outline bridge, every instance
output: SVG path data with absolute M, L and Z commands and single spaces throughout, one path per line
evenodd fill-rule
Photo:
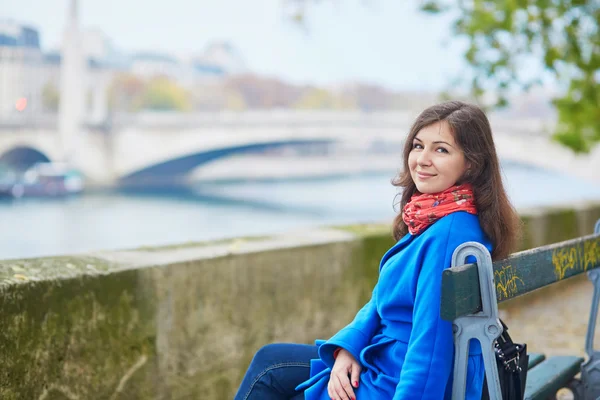
M 189 114 L 151 113 L 115 116 L 108 126 L 83 126 L 71 145 L 75 150 L 70 161 L 84 173 L 91 184 L 102 185 L 183 182 L 199 171 L 208 171 L 211 165 L 220 164 L 224 166 L 241 155 L 285 152 L 278 162 L 284 169 L 286 160 L 296 159 L 301 160 L 299 164 L 322 163 L 322 169 L 351 169 L 362 163 L 362 169 L 385 168 L 392 170 L 398 169 L 403 141 L 417 113 L 403 112 L 263 111 Z M 579 156 L 550 140 L 551 127 L 539 119 L 514 120 L 491 114 L 490 118 L 500 159 L 562 172 L 600 183 L 600 176 L 593 172 L 600 170 L 600 147 L 589 155 Z M 21 170 L 38 161 L 60 160 L 65 158 L 59 137 L 56 122 L 51 116 L 40 120 L 17 123 L 0 122 L 0 162 Z

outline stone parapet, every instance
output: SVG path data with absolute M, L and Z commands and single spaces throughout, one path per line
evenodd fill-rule
M 254 352 L 262 345 L 274 341 L 311 343 L 318 338 L 327 338 L 350 321 L 356 312 L 368 299 L 377 278 L 379 259 L 393 243 L 388 225 L 358 225 L 296 232 L 269 238 L 241 238 L 235 240 L 58 257 L 0 261 L 0 398 L 7 399 L 231 399 Z M 524 228 L 523 246 L 538 246 L 591 232 L 594 221 L 600 217 L 600 204 L 587 204 L 571 209 L 523 211 Z

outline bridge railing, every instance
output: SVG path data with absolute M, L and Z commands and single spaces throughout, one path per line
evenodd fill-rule
M 194 113 L 162 112 L 117 113 L 110 115 L 104 123 L 84 123 L 84 128 L 90 131 L 118 131 L 125 128 L 134 127 L 140 130 L 207 129 L 258 129 L 262 128 L 317 129 L 369 129 L 398 130 L 401 135 L 407 132 L 418 112 L 412 110 L 363 112 L 355 110 L 349 111 L 279 110 L 255 110 L 236 112 L 226 110 L 217 112 L 198 112 Z M 503 134 L 537 136 L 548 136 L 552 131 L 553 122 L 538 118 L 510 118 L 492 114 L 490 118 L 494 132 Z M 58 130 L 58 114 L 20 114 L 7 117 L 0 117 L 0 132 L 13 132 L 20 129 L 35 129 Z

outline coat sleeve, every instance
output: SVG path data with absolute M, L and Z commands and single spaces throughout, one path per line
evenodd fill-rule
M 476 240 L 459 228 L 451 229 L 453 224 L 449 222 L 447 231 L 433 238 L 426 248 L 420 273 L 418 277 L 413 314 L 413 325 L 405 359 L 393 400 L 401 400 L 405 399 L 438 400 L 444 398 L 452 369 L 454 351 L 452 326 L 451 322 L 441 319 L 440 312 L 442 273 L 444 269 L 450 267 L 452 255 L 456 247 L 465 242 L 472 240 Z
M 337 333 L 329 340 L 319 347 L 319 355 L 322 361 L 330 368 L 333 366 L 334 362 L 333 354 L 336 348 L 340 347 L 345 349 L 351 353 L 356 360 L 360 362 L 359 354 L 369 343 L 371 338 L 377 330 L 380 324 L 380 320 L 376 306 L 376 290 L 377 286 L 375 286 L 370 301 L 363 306 L 359 311 L 353 321 Z

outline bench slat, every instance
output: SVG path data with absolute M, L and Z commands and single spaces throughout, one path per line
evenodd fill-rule
M 546 358 L 544 354 L 535 353 L 531 353 L 530 355 L 529 353 L 528 366 L 528 370 L 530 370 L 542 362 Z
M 496 288 L 497 301 L 502 302 L 556 282 L 579 274 L 592 269 L 600 267 L 600 234 L 597 234 L 513 254 L 510 258 L 493 263 L 494 277 Z M 444 270 L 442 278 L 441 315 L 443 319 L 452 321 L 460 316 L 475 313 L 481 310 L 481 301 L 477 268 L 475 264 L 469 264 L 457 268 Z
M 525 400 L 531 400 L 546 399 L 555 394 L 560 388 L 565 387 L 574 376 L 580 372 L 581 363 L 583 362 L 583 358 L 574 356 L 555 356 L 549 358 L 528 372 L 527 377 L 525 396 Z

